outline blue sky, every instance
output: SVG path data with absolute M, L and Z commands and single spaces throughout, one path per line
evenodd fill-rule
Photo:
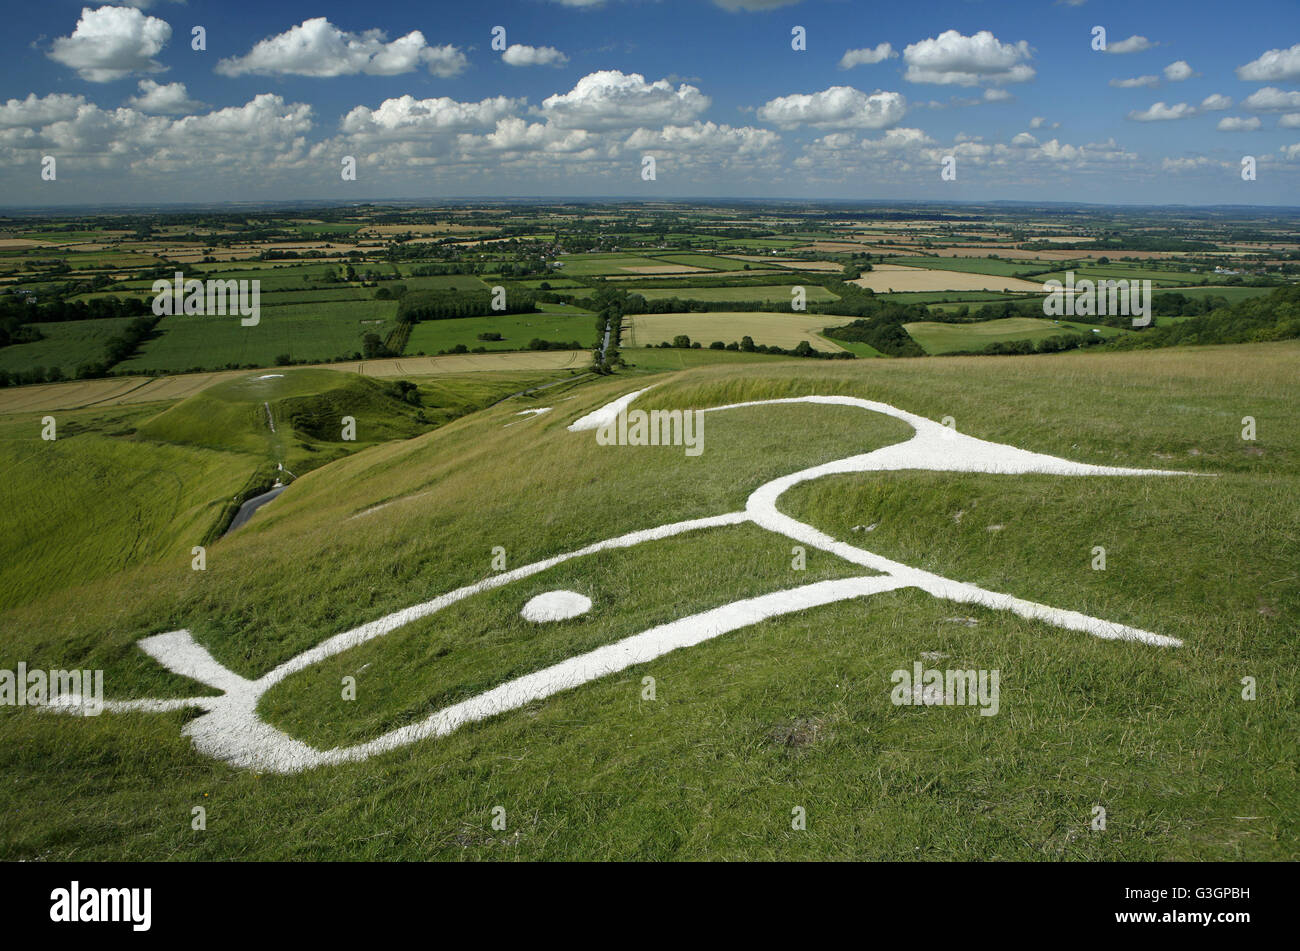
M 1300 204 L 1300 5 L 1294 0 L 1256 0 L 1250 4 L 1186 0 L 936 0 L 920 4 L 829 0 L 513 0 L 473 3 L 275 3 L 138 0 L 133 7 L 51 1 L 8 10 L 0 107 L 0 204 L 535 196 L 760 197 Z M 1257 180 L 1243 182 L 1239 165 L 1246 154 L 1256 159 Z M 339 175 L 344 155 L 356 159 L 356 181 Z M 1108 51 L 1093 50 L 1093 27 L 1105 27 Z M 195 25 L 206 30 L 206 51 L 190 49 Z M 495 26 L 505 27 L 506 54 L 491 48 Z M 941 162 L 955 158 L 956 181 L 941 181 Z M 806 50 L 790 48 L 795 26 L 806 30 Z M 655 180 L 640 177 L 646 155 L 656 159 Z M 55 159 L 55 180 L 40 178 L 45 156 Z

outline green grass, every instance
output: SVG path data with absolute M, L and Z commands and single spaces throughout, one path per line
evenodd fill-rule
M 650 301 L 677 298 L 682 300 L 719 301 L 775 301 L 788 302 L 792 300 L 791 286 L 758 285 L 734 287 L 690 287 L 656 288 L 628 287 L 628 292 L 638 294 Z M 836 295 L 817 284 L 804 284 L 806 301 L 826 301 L 839 299 Z
M 1169 270 L 1138 265 L 1109 264 L 1105 265 L 1086 265 L 1071 268 L 1076 283 L 1081 280 L 1152 280 L 1153 291 L 1166 290 L 1177 290 L 1182 285 L 1200 285 L 1213 276 L 1202 273 Z M 1034 280 L 1046 282 L 1053 279 L 1065 283 L 1068 270 L 1058 270 L 1034 275 Z
M 1219 297 L 1227 299 L 1231 304 L 1240 300 L 1265 295 L 1272 292 L 1273 287 L 1233 286 L 1224 286 L 1222 287 L 1178 287 L 1173 291 L 1190 298 Z
M 314 362 L 349 356 L 361 351 L 363 334 L 373 332 L 384 338 L 391 328 L 398 302 L 369 300 L 262 306 L 258 325 L 243 327 L 238 316 L 207 316 L 179 315 L 164 317 L 158 325 L 159 336 L 144 343 L 139 354 L 118 365 L 118 371 L 181 371 L 189 369 L 214 369 L 235 366 L 271 366 L 280 354 L 289 354 L 294 360 Z
M 462 344 L 471 349 L 482 346 L 490 351 L 524 350 L 533 338 L 569 343 L 575 340 L 584 345 L 594 344 L 596 333 L 592 314 L 575 308 L 563 308 L 561 313 L 489 316 L 421 321 L 413 327 L 405 350 L 406 354 L 435 354 Z M 478 340 L 478 335 L 486 332 L 500 333 L 505 339 L 500 341 Z
M 884 401 L 930 418 L 954 417 L 961 432 L 1079 461 L 1217 473 L 1193 480 L 1061 478 L 903 472 L 821 479 L 795 488 L 778 504 L 836 538 L 977 584 L 1184 638 L 1180 649 L 1107 641 L 905 590 L 770 620 L 369 761 L 290 776 L 260 775 L 199 756 L 181 732 L 187 713 L 114 715 L 72 720 L 0 708 L 0 855 L 8 859 L 626 859 L 1291 860 L 1298 858 L 1295 723 L 1300 586 L 1296 579 L 1300 343 L 996 359 L 803 361 L 695 351 L 635 351 L 697 363 L 678 375 L 630 374 L 477 412 L 425 435 L 372 446 L 307 474 L 242 530 L 211 547 L 206 573 L 164 562 L 64 584 L 0 613 L 0 667 L 103 667 L 109 697 L 190 696 L 203 688 L 161 670 L 133 645 L 142 634 L 186 628 L 230 669 L 252 677 L 337 633 L 487 576 L 495 545 L 513 568 L 631 530 L 739 509 L 755 487 L 782 474 L 906 439 L 912 430 L 894 419 L 844 407 L 783 406 L 708 414 L 703 456 L 687 460 L 678 448 L 605 447 L 565 427 L 579 415 L 653 381 L 638 407 L 690 407 L 832 392 Z M 264 701 L 268 716 L 319 743 L 371 735 L 508 676 L 647 625 L 753 592 L 839 574 L 845 567 L 810 549 L 805 572 L 790 568 L 791 540 L 737 527 L 590 557 L 506 586 L 286 679 Z M 927 665 L 1000 670 L 1001 712 L 892 706 L 890 676 L 929 650 L 948 655 Z M 527 596 L 561 583 L 594 596 L 591 615 L 545 628 L 521 624 L 516 613 Z M 187 820 L 195 802 L 208 806 L 208 831 L 194 834 Z M 357 676 L 358 700 L 340 700 L 341 676 Z M 1108 547 L 1107 571 L 1089 569 L 1094 545 Z M 1258 678 L 1259 699 L 1241 700 L 1241 677 Z M 1107 831 L 1089 831 L 1094 805 L 1107 808 Z M 1242 442 L 1240 419 L 1257 419 L 1259 440 Z M 807 831 L 790 829 L 793 807 L 807 809 Z M 491 810 L 506 808 L 507 832 L 492 831 Z M 115 501 L 131 491 L 106 479 L 102 492 Z M 655 677 L 657 700 L 642 700 L 643 677 Z
M 43 323 L 34 325 L 43 335 L 43 339 L 29 343 L 15 344 L 0 348 L 0 368 L 11 372 L 27 370 L 37 367 L 59 368 L 70 378 L 78 366 L 89 361 L 102 361 L 105 357 L 105 345 L 110 338 L 120 335 L 133 318 L 107 318 L 103 319 Z
M 962 351 L 977 351 L 992 343 L 1024 340 L 1037 341 L 1074 332 L 1091 335 L 1092 325 L 1075 321 L 1055 321 L 1043 318 L 1013 317 L 970 323 L 949 323 L 928 321 L 907 323 L 903 326 L 928 354 L 941 354 Z M 1125 331 L 1103 325 L 1096 325 L 1101 332 L 1100 337 L 1112 337 Z
M 762 269 L 762 265 L 751 262 L 745 262 L 712 254 L 692 253 L 679 253 L 675 254 L 654 254 L 655 259 L 664 263 L 691 266 L 723 271 L 745 271 L 747 264 L 750 270 Z
M 889 257 L 885 263 L 967 273 L 975 273 L 1009 277 L 1033 274 L 1040 271 L 1047 271 L 1061 266 L 1059 261 L 1006 260 L 985 258 L 919 256 L 917 257 Z
M 410 291 L 421 290 L 473 290 L 480 291 L 490 286 L 481 279 L 473 275 L 432 275 L 434 276 L 403 277 L 397 283 L 405 284 Z
M 635 254 L 617 253 L 583 253 L 561 255 L 559 261 L 563 266 L 559 275 L 570 274 L 580 276 L 634 274 L 624 269 L 628 267 L 663 267 L 668 265 L 654 258 Z

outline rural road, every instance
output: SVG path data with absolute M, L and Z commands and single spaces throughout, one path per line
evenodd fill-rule
M 246 524 L 257 509 L 276 498 L 287 486 L 279 485 L 263 493 L 246 500 L 240 507 L 230 525 L 221 537 L 225 537 Z

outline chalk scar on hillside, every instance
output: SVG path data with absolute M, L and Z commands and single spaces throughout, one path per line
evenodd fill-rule
M 910 440 L 812 467 L 767 482 L 752 492 L 742 511 L 672 523 L 619 536 L 500 573 L 338 634 L 250 681 L 226 669 L 185 629 L 143 638 L 138 646 L 165 668 L 223 692 L 219 696 L 103 702 L 109 712 L 167 712 L 190 707 L 202 711 L 181 729 L 199 752 L 241 768 L 287 774 L 328 765 L 356 762 L 429 738 L 445 736 L 467 723 L 480 721 L 765 620 L 901 588 L 915 588 L 941 599 L 981 605 L 1105 639 L 1133 641 L 1160 647 L 1181 646 L 1179 639 L 992 591 L 902 564 L 836 539 L 777 510 L 777 501 L 792 486 L 828 475 L 907 470 L 1077 476 L 1175 476 L 1195 473 L 1088 465 L 978 439 L 885 403 L 845 396 L 825 395 L 750 401 L 707 408 L 705 412 L 780 405 L 807 404 L 855 407 L 897 418 L 915 429 Z M 292 737 L 260 718 L 256 705 L 269 689 L 291 675 L 439 611 L 466 598 L 521 580 L 573 559 L 683 534 L 749 523 L 873 571 L 872 575 L 823 581 L 743 599 L 662 624 L 512 680 L 366 742 L 322 751 Z M 650 387 L 627 394 L 576 420 L 566 428 L 573 433 L 591 432 L 613 421 Z M 45 708 L 78 713 L 76 702 Z

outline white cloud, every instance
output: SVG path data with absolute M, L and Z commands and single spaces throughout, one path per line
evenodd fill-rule
M 1151 48 L 1153 44 L 1145 36 L 1133 35 L 1124 40 L 1114 43 L 1108 43 L 1104 52 L 1114 54 L 1126 54 L 1144 51 Z
M 1186 61 L 1180 60 L 1172 63 L 1165 67 L 1163 71 L 1165 78 L 1171 82 L 1177 82 L 1184 81 L 1192 77 L 1195 73 Z
M 512 44 L 502 54 L 502 60 L 509 65 L 520 67 L 540 65 L 547 65 L 559 67 L 565 65 L 568 61 L 568 57 L 556 48 L 547 46 L 537 47 L 519 44 Z
M 1011 143 L 1012 147 L 1023 148 L 1034 147 L 1038 145 L 1038 138 L 1027 132 L 1021 132 L 1012 138 Z
M 204 170 L 205 177 L 238 175 L 244 181 L 249 174 L 264 175 L 276 168 L 287 168 L 303 161 L 307 156 L 306 135 L 312 128 L 310 105 L 285 102 L 279 95 L 261 94 L 243 105 L 175 119 L 148 115 L 129 106 L 106 111 L 88 102 L 80 106 L 74 116 L 56 120 L 38 128 L 10 129 L 0 133 L 0 158 L 9 164 L 38 160 L 43 153 L 80 157 L 85 165 L 144 173 Z
M 1164 158 L 1161 166 L 1163 171 L 1177 173 L 1187 171 L 1193 171 L 1207 168 L 1222 169 L 1230 167 L 1229 163 L 1202 156 L 1193 156 L 1195 157 Z
M 861 65 L 875 64 L 898 56 L 889 42 L 883 42 L 872 48 L 870 47 L 846 50 L 839 63 L 840 69 L 849 69 Z
M 779 134 L 770 130 L 748 127 L 737 127 L 697 121 L 691 125 L 679 126 L 666 126 L 659 130 L 639 129 L 633 132 L 624 143 L 627 149 L 678 152 L 684 151 L 727 152 L 742 155 L 770 151 L 780 142 Z
M 465 151 L 481 150 L 499 152 L 555 155 L 576 153 L 593 148 L 597 140 L 593 134 L 581 129 L 562 130 L 548 123 L 530 123 L 518 116 L 498 120 L 493 131 L 481 136 L 464 133 L 457 138 L 458 146 Z
M 98 9 L 84 8 L 71 36 L 56 38 L 48 55 L 52 59 L 75 70 L 82 79 L 92 82 L 107 82 L 124 78 L 136 72 L 158 72 L 165 68 L 154 59 L 171 37 L 171 27 L 163 20 L 146 15 L 133 8 L 104 6 Z
M 1267 51 L 1254 61 L 1237 68 L 1236 73 L 1239 79 L 1246 81 L 1262 82 L 1283 81 L 1300 81 L 1300 43 L 1288 49 L 1275 49 Z
M 984 90 L 983 99 L 986 102 L 995 102 L 1010 101 L 1015 98 L 1009 91 L 1002 89 L 989 88 Z
M 1037 116 L 1031 119 L 1030 126 L 1033 129 L 1047 128 L 1056 129 L 1060 127 L 1060 122 L 1050 122 L 1045 117 Z
M 467 67 L 467 59 L 456 47 L 449 45 L 434 47 L 428 45 L 423 34 L 418 30 L 386 43 L 386 33 L 376 29 L 356 33 L 344 32 L 322 16 L 306 20 L 283 33 L 260 40 L 247 55 L 219 60 L 216 72 L 229 76 L 248 74 L 329 77 L 361 74 L 396 75 L 412 71 L 424 64 L 432 74 L 442 77 L 456 76 Z
M 202 103 L 189 98 L 185 84 L 179 82 L 167 84 L 161 84 L 149 79 L 143 79 L 138 84 L 139 94 L 129 100 L 128 105 L 144 113 L 172 115 L 193 113 L 202 107 Z
M 947 30 L 939 35 L 907 46 L 902 56 L 908 67 L 903 77 L 911 82 L 960 85 L 997 84 L 1028 81 L 1036 75 L 1035 69 L 1026 62 L 1030 57 L 1030 46 L 1023 39 L 1017 43 L 1002 43 L 988 30 L 967 37 L 955 30 Z
M 53 94 L 38 98 L 35 94 L 29 94 L 25 100 L 10 99 L 0 106 L 0 129 L 43 126 L 53 122 L 74 118 L 82 107 L 86 105 L 86 100 L 81 95 Z
M 625 74 L 616 70 L 605 70 L 591 73 L 579 80 L 570 92 L 549 96 L 541 105 L 542 114 L 558 126 L 569 128 L 630 128 L 638 126 L 689 122 L 709 107 L 711 100 L 694 86 L 684 83 L 675 88 L 666 78 L 648 84 L 643 75 L 635 73 Z
M 1212 94 L 1203 100 L 1200 107 L 1204 111 L 1220 111 L 1228 109 L 1232 106 L 1232 98 L 1222 94 Z
M 1277 124 L 1279 128 L 1300 128 L 1300 113 L 1285 114 L 1280 117 Z
M 1284 146 L 1281 150 L 1283 156 L 1287 161 L 1295 160 L 1300 157 L 1300 143 L 1296 143 L 1288 146 Z
M 1109 85 L 1116 88 L 1157 87 L 1160 83 L 1159 77 L 1152 75 L 1144 75 L 1126 79 L 1113 79 L 1109 81 Z
M 1144 122 L 1177 120 L 1191 117 L 1197 115 L 1198 110 L 1187 103 L 1180 103 L 1173 105 L 1167 105 L 1163 101 L 1155 103 L 1147 109 L 1139 111 L 1135 110 L 1128 113 L 1127 118 L 1131 120 Z
M 1275 87 L 1264 87 L 1253 93 L 1242 102 L 1242 107 L 1249 111 L 1262 112 L 1282 112 L 1300 109 L 1300 91 L 1284 91 Z
M 796 94 L 771 99 L 757 110 L 758 118 L 787 128 L 805 124 L 820 128 L 883 128 L 897 124 L 906 114 L 906 100 L 900 93 L 877 90 L 870 95 L 850 86 L 834 86 L 814 94 Z
M 1224 116 L 1217 125 L 1218 131 L 1253 131 L 1259 129 L 1262 123 L 1259 117 L 1238 117 Z
M 373 141 L 396 141 L 423 140 L 434 134 L 462 131 L 475 128 L 489 128 L 525 107 L 525 100 L 500 96 L 475 102 L 461 102 L 445 97 L 418 100 L 409 95 L 384 100 L 375 110 L 359 105 L 350 110 L 340 122 L 340 130 L 346 135 Z

